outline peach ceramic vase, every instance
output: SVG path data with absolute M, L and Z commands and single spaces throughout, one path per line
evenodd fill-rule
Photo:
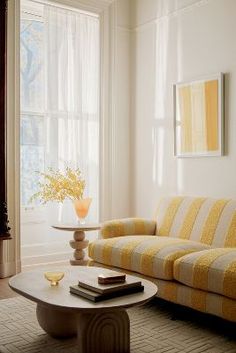
M 78 199 L 74 200 L 74 205 L 75 211 L 78 217 L 80 225 L 81 224 L 85 224 L 85 219 L 88 213 L 89 209 L 92 199 L 93 198 L 88 198 L 84 199 Z

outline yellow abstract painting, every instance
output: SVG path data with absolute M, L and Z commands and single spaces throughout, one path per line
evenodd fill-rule
M 180 157 L 201 156 L 213 156 L 222 155 L 223 133 L 223 75 L 219 74 L 214 77 L 206 79 L 194 81 L 189 83 L 179 83 L 174 86 L 175 108 L 175 154 Z

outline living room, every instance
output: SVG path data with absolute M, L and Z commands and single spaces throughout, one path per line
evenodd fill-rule
M 1 41 L 1 136 L 2 184 L 0 188 L 1 202 L 7 204 L 7 210 L 1 204 L 2 219 L 0 245 L 0 299 L 1 326 L 6 334 L 0 346 L 1 352 L 16 352 L 31 351 L 23 338 L 27 333 L 27 327 L 35 325 L 28 345 L 35 345 L 35 352 L 76 351 L 75 339 L 58 341 L 47 336 L 39 326 L 36 319 L 34 303 L 18 295 L 8 287 L 9 278 L 17 274 L 27 276 L 32 271 L 56 270 L 65 266 L 79 271 L 79 264 L 111 268 L 137 276 L 157 286 L 157 298 L 142 306 L 129 309 L 131 332 L 130 339 L 132 352 L 236 352 L 236 345 L 234 335 L 236 316 L 235 292 L 236 216 L 235 159 L 236 143 L 234 138 L 236 105 L 233 99 L 236 49 L 234 39 L 236 4 L 234 0 L 99 0 L 8 0 L 2 1 L 1 12 L 2 34 L 7 23 L 6 32 Z M 79 168 L 78 181 L 85 181 L 84 198 L 92 198 L 85 225 L 78 226 L 73 204 L 66 197 L 63 203 L 55 199 L 48 203 L 43 193 L 32 203 L 29 198 L 40 190 L 36 172 L 45 173 L 57 170 L 64 173 L 68 166 L 73 173 Z M 32 47 L 36 58 L 33 75 L 28 69 Z M 16 310 L 19 318 L 25 317 L 21 332 L 19 319 L 10 320 Z M 6 328 L 15 322 L 18 333 Z M 31 123 L 32 117 L 38 119 L 37 127 Z M 66 274 L 57 287 L 66 282 Z M 43 339 L 49 343 L 40 347 Z M 90 352 L 98 352 L 90 347 Z

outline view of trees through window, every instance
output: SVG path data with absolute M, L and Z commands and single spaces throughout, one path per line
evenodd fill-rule
M 25 207 L 29 205 L 30 196 L 37 191 L 37 186 L 39 179 L 39 175 L 36 171 L 44 171 L 44 155 L 45 151 L 44 130 L 45 121 L 44 110 L 44 62 L 43 58 L 44 48 L 43 42 L 44 32 L 44 25 L 43 21 L 29 19 L 21 19 L 21 38 L 20 42 L 21 50 L 21 107 L 21 158 L 21 205 Z

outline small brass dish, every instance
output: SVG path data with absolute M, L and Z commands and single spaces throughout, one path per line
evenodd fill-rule
M 45 272 L 44 275 L 47 280 L 50 281 L 51 286 L 56 286 L 58 285 L 60 280 L 64 277 L 64 272 Z

